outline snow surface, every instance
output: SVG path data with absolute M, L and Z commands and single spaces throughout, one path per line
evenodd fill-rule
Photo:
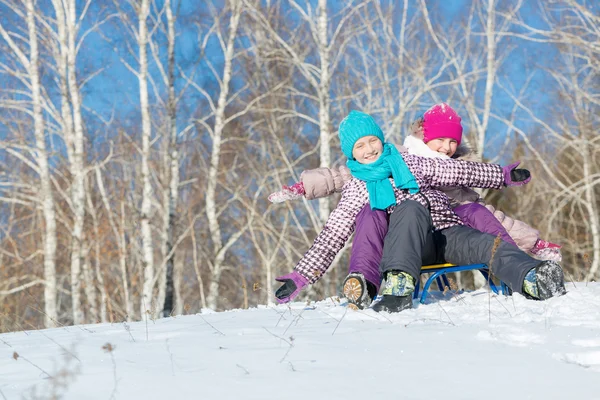
M 279 400 L 358 399 L 449 399 L 600 399 L 600 283 L 568 285 L 568 295 L 543 302 L 527 300 L 519 295 L 508 297 L 491 295 L 483 290 L 455 295 L 438 293 L 425 305 L 397 314 L 377 313 L 371 310 L 353 312 L 333 298 L 311 304 L 297 303 L 223 312 L 205 311 L 200 314 L 161 319 L 156 321 L 72 326 L 47 330 L 14 332 L 0 335 L 0 399 L 50 398 L 53 391 L 65 399 L 275 399 Z

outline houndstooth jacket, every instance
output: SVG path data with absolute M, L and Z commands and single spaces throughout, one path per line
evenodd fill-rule
M 462 225 L 462 220 L 450 209 L 450 201 L 447 195 L 433 187 L 454 186 L 461 186 L 499 189 L 503 187 L 504 177 L 502 169 L 500 165 L 465 161 L 426 158 L 404 153 L 402 157 L 415 178 L 419 186 L 419 193 L 411 194 L 406 190 L 398 189 L 394 187 L 397 203 L 407 200 L 415 200 L 430 210 L 434 229 L 439 230 L 458 225 Z M 309 280 L 311 284 L 316 282 L 328 269 L 336 256 L 354 231 L 357 215 L 360 211 L 369 201 L 366 183 L 354 177 L 343 186 L 341 198 L 337 206 L 331 213 L 324 227 L 310 248 L 296 266 L 294 270 Z M 394 207 L 390 207 L 387 211 L 391 213 Z

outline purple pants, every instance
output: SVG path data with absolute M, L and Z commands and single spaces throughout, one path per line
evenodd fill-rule
M 359 213 L 356 218 L 356 228 L 351 253 L 349 273 L 361 273 L 365 278 L 379 289 L 382 278 L 379 267 L 382 258 L 384 239 L 388 231 L 389 217 L 386 211 L 378 210 L 372 210 L 368 203 Z M 458 207 L 453 210 L 466 225 L 479 231 L 501 237 L 502 240 L 516 246 L 516 244 L 502 225 L 489 210 L 479 203 L 469 203 Z
M 497 236 L 500 235 L 501 239 L 506 242 L 517 246 L 504 227 L 493 214 L 493 213 L 484 206 L 478 203 L 468 203 L 454 208 L 453 211 L 460 217 L 464 224 L 479 231 Z
M 379 268 L 382 257 L 384 240 L 388 230 L 389 217 L 386 211 L 378 210 L 371 210 L 370 204 L 366 204 L 356 217 L 356 228 L 351 253 L 349 273 L 361 273 L 365 279 L 375 285 L 379 291 L 381 280 L 381 276 Z

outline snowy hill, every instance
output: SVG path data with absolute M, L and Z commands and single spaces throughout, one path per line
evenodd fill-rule
M 569 284 L 567 296 L 543 302 L 529 301 L 519 295 L 495 297 L 484 290 L 446 297 L 398 314 L 377 314 L 371 310 L 354 312 L 331 299 L 307 306 L 303 303 L 254 309 L 174 317 L 155 321 L 75 326 L 39 331 L 14 332 L 0 335 L 0 399 L 50 398 L 53 391 L 65 399 L 81 400 L 90 399 L 360 399 L 600 399 L 600 284 Z

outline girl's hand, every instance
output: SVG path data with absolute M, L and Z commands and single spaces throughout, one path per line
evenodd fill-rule
M 277 277 L 276 280 L 277 281 L 285 283 L 276 291 L 275 295 L 277 302 L 281 304 L 289 302 L 293 300 L 300 292 L 304 287 L 308 285 L 308 280 L 297 272 L 293 270 L 293 272 L 283 276 Z
M 291 186 L 283 186 L 283 190 L 272 193 L 268 196 L 268 200 L 273 203 L 280 203 L 289 200 L 293 200 L 302 198 L 305 194 L 304 186 L 302 182 L 298 182 Z
M 505 186 L 521 186 L 527 184 L 531 179 L 531 175 L 529 170 L 525 169 L 519 169 L 515 168 L 521 163 L 518 161 L 502 168 L 504 175 L 504 182 Z

